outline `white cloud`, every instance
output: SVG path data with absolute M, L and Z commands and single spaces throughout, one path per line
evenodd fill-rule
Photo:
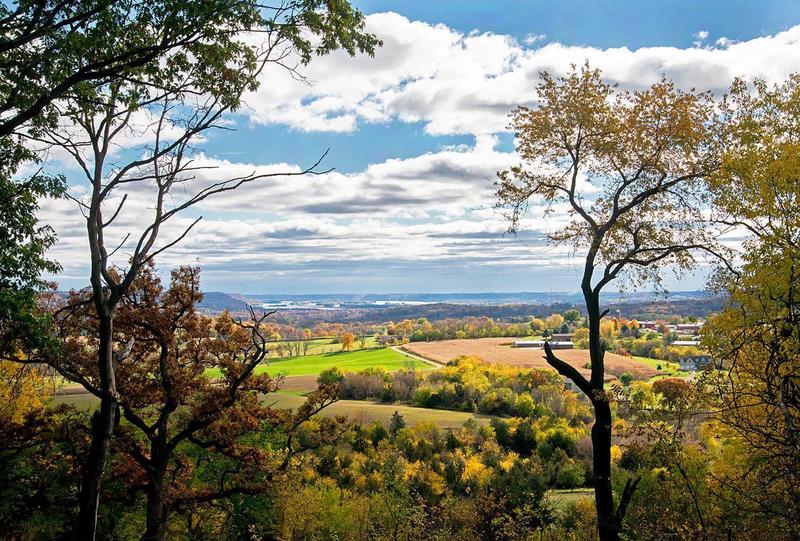
M 534 87 L 541 69 L 565 74 L 571 64 L 586 61 L 602 69 L 608 79 L 629 88 L 651 85 L 664 73 L 682 87 L 723 91 L 736 74 L 776 81 L 800 69 L 800 25 L 776 35 L 736 43 L 719 39 L 715 46 L 680 49 L 668 47 L 596 49 L 551 43 L 535 48 L 542 38 L 532 35 L 523 46 L 511 37 L 486 33 L 461 34 L 444 26 L 411 21 L 395 13 L 369 15 L 368 26 L 385 41 L 374 59 L 336 54 L 315 60 L 308 69 L 310 85 L 289 79 L 280 67 L 267 69 L 261 90 L 249 96 L 244 112 L 254 124 L 282 124 L 301 131 L 351 132 L 364 122 L 423 122 L 428 134 L 474 134 L 476 144 L 443 149 L 408 158 L 387 159 L 350 174 L 334 172 L 313 176 L 268 178 L 205 202 L 189 215 L 178 217 L 163 229 L 162 242 L 174 239 L 201 213 L 205 217 L 189 237 L 159 258 L 162 265 L 169 266 L 198 260 L 210 274 L 264 278 L 339 271 L 346 274 L 356 267 L 402 273 L 415 261 L 446 269 L 516 268 L 549 265 L 559 268 L 574 268 L 574 252 L 544 245 L 543 236 L 563 226 L 568 212 L 563 208 L 546 218 L 523 218 L 518 238 L 505 234 L 508 223 L 493 206 L 492 182 L 496 172 L 516 162 L 515 155 L 497 150 L 498 134 L 506 128 L 508 111 L 516 105 L 535 102 Z M 65 200 L 45 202 L 41 217 L 56 228 L 60 239 L 52 254 L 66 267 L 60 278 L 75 277 L 76 283 L 85 283 L 86 251 L 85 225 L 75 205 Z M 297 172 L 299 165 L 236 162 L 209 156 L 198 156 L 195 180 L 175 190 L 171 204 L 178 204 L 187 195 L 218 180 L 255 173 Z M 110 247 L 130 233 L 135 240 L 153 212 L 147 188 L 132 189 L 124 210 L 107 239 Z M 146 145 L 145 134 L 131 134 L 129 146 Z M 124 263 L 131 240 L 117 253 L 117 262 Z M 583 192 L 591 193 L 591 185 L 582 183 Z
M 503 131 L 507 123 L 507 114 L 516 105 L 533 103 L 538 73 L 544 69 L 563 74 L 571 64 L 580 64 L 587 60 L 603 70 L 605 77 L 626 87 L 639 87 L 657 81 L 664 73 L 680 86 L 722 92 L 735 76 L 761 77 L 773 82 L 800 68 L 800 25 L 775 35 L 735 43 L 722 37 L 715 47 L 700 47 L 709 36 L 707 31 L 698 31 L 696 48 L 650 47 L 633 50 L 622 48 L 603 49 L 552 43 L 539 47 L 540 36 L 530 35 L 521 44 L 511 37 L 489 33 L 459 33 L 445 26 L 413 21 L 394 13 L 379 13 L 367 17 L 367 28 L 385 40 L 373 59 L 365 56 L 353 58 L 341 53 L 317 59 L 307 68 L 308 84 L 291 79 L 280 67 L 274 66 L 265 72 L 261 89 L 247 98 L 249 118 L 255 123 L 287 125 L 297 130 L 343 132 L 356 130 L 359 122 L 386 122 L 396 119 L 406 122 L 423 122 L 430 134 L 485 134 Z

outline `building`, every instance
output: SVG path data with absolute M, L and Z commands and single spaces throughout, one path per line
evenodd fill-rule
M 671 345 L 675 346 L 692 347 L 696 347 L 700 345 L 700 341 L 698 340 L 677 340 L 671 343 Z
M 697 334 L 701 329 L 703 325 L 703 322 L 696 322 L 698 323 L 681 324 L 677 324 L 676 327 L 677 332 L 683 334 Z
M 541 340 L 529 341 L 520 340 L 513 342 L 513 347 L 518 348 L 532 348 L 543 349 L 545 341 Z
M 528 348 L 543 349 L 545 342 L 549 342 L 551 349 L 573 349 L 574 347 L 573 342 L 570 341 L 537 340 L 533 341 L 516 341 L 513 343 L 513 347 L 518 348 Z
M 681 370 L 690 371 L 695 371 L 700 370 L 712 365 L 712 359 L 710 355 L 697 355 L 695 356 L 688 356 L 680 359 L 679 362 Z
M 555 333 L 551 335 L 549 340 L 552 342 L 571 342 L 573 338 L 573 333 Z

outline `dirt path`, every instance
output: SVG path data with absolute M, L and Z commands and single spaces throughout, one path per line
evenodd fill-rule
M 405 349 L 401 346 L 391 346 L 392 349 L 402 354 L 420 361 L 439 368 L 445 366 L 445 364 L 428 358 L 423 357 L 415 353 L 409 351 Z

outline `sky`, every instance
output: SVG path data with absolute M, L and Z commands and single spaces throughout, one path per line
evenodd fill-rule
M 535 105 L 534 85 L 541 70 L 562 74 L 587 60 L 611 81 L 636 90 L 666 75 L 681 87 L 723 93 L 735 76 L 778 82 L 800 68 L 800 3 L 795 0 L 662 0 L 552 1 L 358 0 L 353 3 L 367 15 L 367 29 L 384 40 L 373 58 L 336 53 L 315 60 L 301 71 L 306 81 L 298 81 L 276 65 L 263 72 L 260 89 L 245 96 L 245 105 L 229 122 L 230 130 L 209 134 L 199 145 L 198 163 L 209 168 L 198 173 L 198 185 L 238 174 L 297 171 L 314 163 L 327 150 L 323 168 L 334 170 L 319 176 L 271 178 L 209 201 L 166 227 L 162 239 L 174 238 L 196 216 L 204 218 L 185 240 L 159 257 L 161 267 L 198 262 L 203 268 L 203 288 L 208 291 L 282 294 L 525 291 L 577 291 L 582 254 L 547 244 L 546 236 L 565 224 L 560 216 L 541 217 L 542 207 L 535 200 L 517 235 L 506 234 L 508 223 L 494 207 L 492 183 L 498 171 L 516 163 L 513 137 L 507 130 L 508 112 L 519 104 Z M 72 202 L 47 201 L 40 217 L 55 227 L 60 240 L 51 253 L 64 267 L 56 278 L 64 289 L 88 284 L 85 223 Z M 133 193 L 113 232 L 121 239 L 145 226 L 149 208 L 144 194 Z M 705 270 L 680 278 L 666 276 L 666 286 L 674 290 L 703 288 Z M 54 157 L 70 179 L 80 178 L 68 159 Z M 80 198 L 83 188 L 78 180 L 72 182 L 72 194 Z M 125 243 L 117 256 L 125 257 Z

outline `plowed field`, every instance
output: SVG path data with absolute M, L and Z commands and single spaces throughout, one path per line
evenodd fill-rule
M 420 356 L 438 362 L 445 363 L 461 355 L 477 356 L 488 363 L 513 366 L 550 368 L 545 359 L 544 350 L 529 348 L 511 348 L 512 338 L 485 338 L 483 339 L 468 339 L 431 342 L 415 342 L 404 345 L 403 349 Z M 618 376 L 625 372 L 629 372 L 637 379 L 648 379 L 657 374 L 656 370 L 633 359 L 611 353 L 605 353 L 605 363 L 607 375 Z M 570 364 L 587 377 L 590 371 L 584 367 L 589 360 L 589 350 L 554 350 L 555 355 Z

